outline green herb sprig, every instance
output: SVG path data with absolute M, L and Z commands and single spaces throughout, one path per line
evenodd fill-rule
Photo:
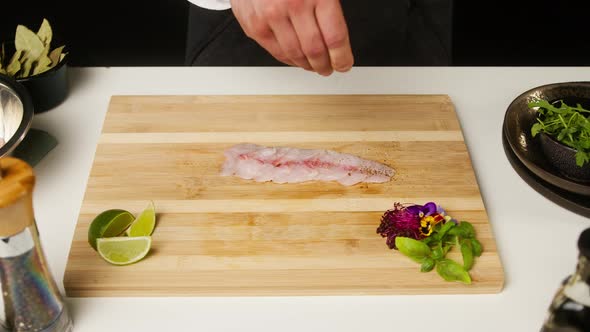
M 546 100 L 541 99 L 528 103 L 529 108 L 534 108 L 539 114 L 537 121 L 531 128 L 531 135 L 534 137 L 540 133 L 543 132 L 553 137 L 559 142 L 568 146 L 576 150 L 576 164 L 581 167 L 590 162 L 590 121 L 588 117 L 590 114 L 590 110 L 586 110 L 579 104 L 574 107 L 568 105 L 561 100 L 551 103 Z
M 421 272 L 431 272 L 435 267 L 437 272 L 445 281 L 458 281 L 467 284 L 471 284 L 472 280 L 469 272 L 473 266 L 475 261 L 475 257 L 481 257 L 483 250 L 482 244 L 477 240 L 474 228 L 469 222 L 463 221 L 457 224 L 453 222 L 447 222 L 443 224 L 437 224 L 434 228 L 433 233 L 428 237 L 421 240 L 417 240 L 412 238 L 398 236 L 395 240 L 396 246 L 400 252 L 414 261 L 421 264 Z M 447 258 L 447 253 L 455 246 L 459 246 L 462 257 L 462 264 L 451 259 Z

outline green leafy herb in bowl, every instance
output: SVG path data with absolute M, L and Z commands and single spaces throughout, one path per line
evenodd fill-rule
M 540 134 L 545 134 L 562 144 L 575 150 L 575 164 L 580 167 L 590 164 L 590 110 L 586 110 L 579 103 L 575 106 L 571 106 L 560 100 L 553 102 L 541 99 L 528 103 L 529 108 L 535 109 L 538 113 L 537 122 L 531 126 L 531 135 L 535 137 Z

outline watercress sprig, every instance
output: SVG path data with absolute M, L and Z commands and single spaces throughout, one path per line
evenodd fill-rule
M 551 103 L 546 100 L 541 99 L 533 101 L 528 104 L 529 108 L 535 109 L 539 114 L 536 120 L 537 122 L 531 126 L 531 134 L 533 138 L 540 133 L 543 132 L 551 136 L 561 143 L 573 148 L 576 150 L 576 164 L 581 167 L 590 162 L 590 121 L 588 117 L 590 116 L 590 110 L 586 110 L 579 103 L 574 107 L 567 104 L 561 100 Z

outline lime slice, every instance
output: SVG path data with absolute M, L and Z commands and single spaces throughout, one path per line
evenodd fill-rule
M 143 236 L 141 237 L 121 237 L 101 238 L 97 239 L 97 249 L 100 256 L 108 262 L 115 265 L 126 265 L 134 263 L 145 257 L 149 251 L 151 246 L 151 236 Z
M 146 236 L 150 236 L 153 232 L 155 227 L 156 217 L 154 204 L 151 200 L 148 205 L 139 215 L 133 222 L 130 227 L 126 230 L 126 234 L 131 237 Z
M 120 209 L 111 209 L 102 212 L 94 218 L 90 225 L 88 232 L 88 243 L 96 250 L 97 248 L 96 239 L 106 237 L 113 237 L 122 234 L 129 226 L 133 222 L 135 217 L 128 211 Z

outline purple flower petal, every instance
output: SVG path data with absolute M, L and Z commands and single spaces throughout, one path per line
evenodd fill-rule
M 437 212 L 437 205 L 433 202 L 429 202 L 425 204 L 422 211 L 423 211 L 426 216 L 432 215 L 433 214 Z
M 410 213 L 415 215 L 419 215 L 420 212 L 423 212 L 423 206 L 419 205 L 411 205 L 404 208 Z

